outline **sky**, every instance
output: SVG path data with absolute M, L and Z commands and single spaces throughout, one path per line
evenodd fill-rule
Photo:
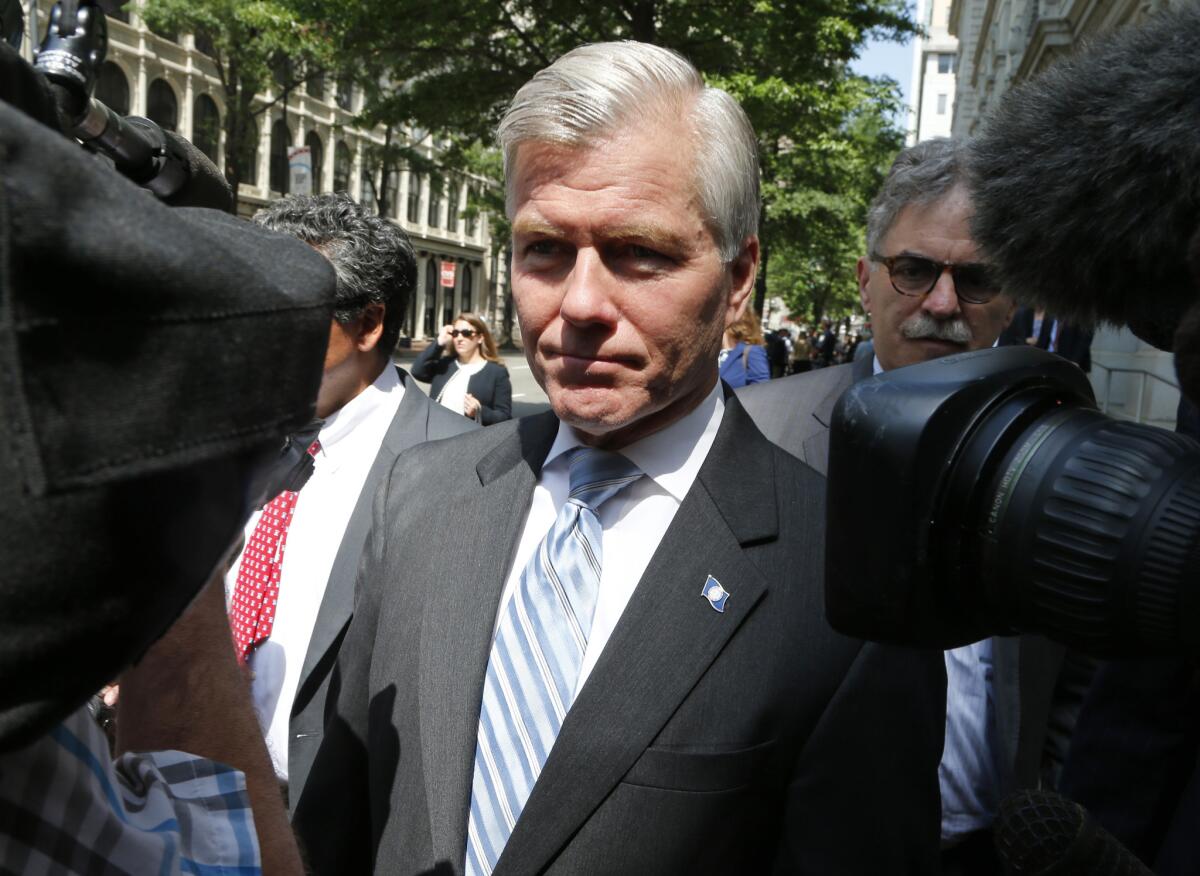
M 862 75 L 873 77 L 887 75 L 899 82 L 906 104 L 910 103 L 910 86 L 913 45 L 911 40 L 903 44 L 887 41 L 876 41 L 868 42 L 860 56 L 851 66 L 854 71 Z

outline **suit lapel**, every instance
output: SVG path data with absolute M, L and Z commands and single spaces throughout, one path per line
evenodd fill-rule
M 551 413 L 518 420 L 512 434 L 477 462 L 479 493 L 456 505 L 455 527 L 464 535 L 447 561 L 454 565 L 428 596 L 422 619 L 419 682 L 421 745 L 435 854 L 462 865 L 466 847 L 467 819 L 482 693 L 498 604 L 541 466 L 557 433 L 558 419 Z
M 744 551 L 746 545 L 773 539 L 779 533 L 776 503 L 764 498 L 763 486 L 775 483 L 773 450 L 731 396 L 719 433 L 706 461 L 649 564 L 598 663 L 569 712 L 545 766 L 494 872 L 520 874 L 541 871 L 603 800 L 660 731 L 766 591 L 766 582 Z M 715 611 L 701 594 L 708 575 L 714 576 L 731 593 L 723 614 Z
M 353 611 L 355 582 L 358 564 L 371 520 L 374 495 L 378 485 L 386 476 L 399 453 L 426 440 L 429 414 L 429 400 L 408 378 L 407 374 L 397 369 L 405 388 L 400 405 L 385 435 L 348 522 L 335 558 L 310 639 L 293 704 L 293 716 L 304 706 L 315 691 L 306 687 L 314 671 L 345 626 Z
M 848 366 L 836 366 L 838 375 L 827 392 L 813 409 L 812 416 L 821 427 L 804 440 L 804 461 L 823 476 L 827 473 L 829 440 L 829 428 L 836 403 L 849 386 L 862 378 L 860 363 L 865 361 L 868 367 L 867 376 L 869 376 L 871 359 L 854 362 Z

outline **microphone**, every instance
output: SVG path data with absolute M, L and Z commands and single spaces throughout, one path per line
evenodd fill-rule
M 1095 822 L 1082 806 L 1053 792 L 1040 790 L 1026 790 L 1013 793 L 1001 802 L 994 832 L 996 847 L 1009 872 L 1021 876 L 1153 876 L 1153 872 L 1115 838 Z

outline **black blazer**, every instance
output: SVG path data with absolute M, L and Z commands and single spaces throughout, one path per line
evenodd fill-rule
M 822 565 L 824 490 L 820 476 L 765 440 L 731 396 L 716 441 L 567 717 L 494 874 L 677 873 L 922 874 L 938 872 L 940 806 L 937 775 L 944 729 L 945 677 L 942 654 L 860 642 L 835 633 L 824 620 Z M 541 466 L 560 425 L 551 412 L 415 448 L 402 456 L 376 497 L 373 522 L 359 573 L 356 613 L 338 658 L 324 740 L 293 818 L 315 873 L 457 874 L 463 871 L 480 704 L 497 606 Z M 723 613 L 714 611 L 700 593 L 709 574 L 732 593 Z M 413 501 L 435 493 L 438 503 Z
M 511 419 L 511 382 L 506 368 L 489 360 L 482 370 L 470 377 L 467 391 L 481 403 L 480 418 L 483 425 L 489 425 Z M 443 347 L 432 342 L 417 358 L 411 366 L 411 373 L 417 380 L 431 384 L 430 395 L 435 400 L 459 366 L 456 357 L 443 355 Z

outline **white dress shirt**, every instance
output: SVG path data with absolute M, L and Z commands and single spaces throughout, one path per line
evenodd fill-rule
M 668 427 L 619 450 L 646 475 L 601 505 L 598 514 L 602 528 L 602 570 L 598 598 L 576 689 L 577 695 L 593 669 L 653 555 L 712 446 L 725 409 L 720 381 L 695 409 Z M 564 453 L 583 444 L 570 426 L 560 423 L 559 431 L 544 464 L 498 609 L 497 620 L 518 583 L 520 574 L 553 523 L 569 492 L 569 472 Z
M 248 664 L 252 672 L 251 692 L 277 776 L 286 781 L 290 714 L 310 638 L 342 537 L 383 439 L 399 407 L 405 389 L 390 363 L 372 384 L 326 420 L 318 436 L 321 445 L 312 474 L 298 496 L 286 540 L 275 619 L 269 639 L 251 653 Z M 225 578 L 227 599 L 232 596 L 241 561 L 240 556 Z M 248 541 L 262 512 L 256 512 L 244 529 Z
M 479 372 L 486 366 L 486 360 L 466 365 L 458 363 L 456 370 L 450 377 L 435 401 L 458 414 L 463 414 L 465 398 L 468 391 L 470 377 Z

